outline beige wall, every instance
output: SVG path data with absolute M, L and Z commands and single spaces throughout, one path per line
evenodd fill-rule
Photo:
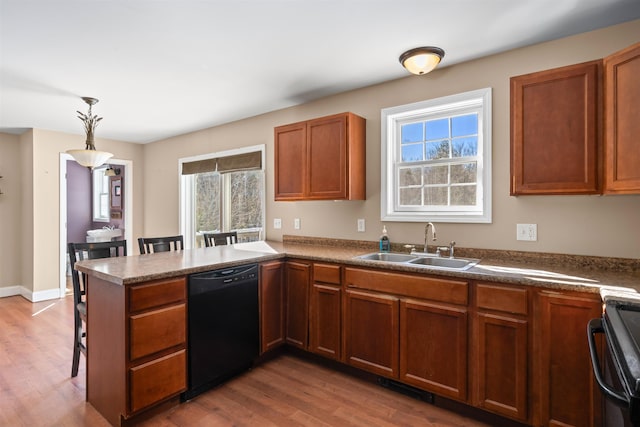
M 17 137 L 0 133 L 2 165 L 9 164 L 14 165 L 15 169 L 12 187 L 17 186 L 20 191 L 13 191 L 20 194 L 2 200 L 0 206 L 3 216 L 2 233 L 13 232 L 4 228 L 15 228 L 20 230 L 20 235 L 12 239 L 0 240 L 0 250 L 2 254 L 2 275 L 0 279 L 0 288 L 20 285 L 22 294 L 30 298 L 39 299 L 39 294 L 48 298 L 59 288 L 60 232 L 60 192 L 60 153 L 72 148 L 82 147 L 84 143 L 84 136 L 34 129 Z M 143 207 L 141 200 L 143 192 L 142 174 L 144 170 L 143 163 L 143 146 L 137 144 L 97 138 L 96 144 L 100 149 L 114 153 L 114 158 L 133 161 L 134 199 L 131 208 L 133 212 L 133 236 L 138 235 L 142 229 Z M 7 223 L 4 215 L 5 209 L 14 217 L 14 221 Z M 11 265 L 11 276 L 5 279 L 5 265 Z M 5 151 L 5 145 L 14 149 Z M 131 244 L 129 251 L 136 252 Z M 20 273 L 16 274 L 13 269 L 19 269 Z M 1 174 L 10 174 L 9 170 Z
M 0 189 L 4 194 L 0 195 L 0 288 L 18 286 L 20 282 L 21 270 L 20 256 L 21 252 L 21 202 L 22 184 L 20 154 L 20 140 L 18 136 L 0 133 L 0 177 Z
M 144 149 L 145 164 L 144 181 L 144 234 L 157 235 L 177 233 L 179 229 L 178 194 L 178 158 L 257 144 L 267 144 L 267 237 L 279 241 L 283 234 L 289 234 L 367 240 L 377 240 L 382 226 L 380 218 L 380 109 L 486 87 L 493 87 L 493 224 L 436 224 L 440 243 L 456 240 L 457 246 L 635 258 L 640 258 L 640 195 L 616 196 L 509 196 L 509 77 L 517 75 L 601 58 L 640 40 L 640 20 L 439 69 L 426 76 L 413 76 L 325 98 L 321 100 L 146 145 Z M 343 202 L 274 202 L 273 163 L 273 127 L 293 122 L 349 110 L 367 119 L 367 201 Z M 387 228 L 392 242 L 421 244 L 424 224 L 387 222 Z M 538 223 L 538 242 L 516 241 L 516 223 Z M 366 218 L 366 233 L 356 233 L 356 218 Z M 273 229 L 273 218 L 283 218 L 282 230 Z M 293 218 L 301 218 L 302 230 L 293 230 Z

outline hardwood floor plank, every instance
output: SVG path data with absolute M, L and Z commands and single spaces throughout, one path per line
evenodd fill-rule
M 387 427 L 391 426 L 486 427 L 484 424 L 383 388 L 294 355 L 284 354 L 257 367 L 187 402 L 156 415 L 138 424 L 147 427 L 189 427 L 193 426 L 234 427 L 309 427 L 348 426 Z M 85 427 L 108 427 L 108 422 L 86 401 L 86 361 L 82 355 L 78 377 L 70 378 L 73 337 L 73 300 L 71 295 L 59 300 L 31 303 L 20 296 L 0 298 L 0 426 L 23 427 Z

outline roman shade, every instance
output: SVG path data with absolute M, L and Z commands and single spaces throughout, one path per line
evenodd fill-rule
M 183 163 L 182 166 L 182 175 L 187 175 L 199 173 L 214 172 L 225 173 L 261 169 L 262 165 L 262 151 L 256 151 L 254 152 L 244 153 L 235 155 L 217 158 L 213 158 Z

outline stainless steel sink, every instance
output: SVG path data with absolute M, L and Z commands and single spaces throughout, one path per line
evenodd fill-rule
M 403 264 L 430 268 L 452 270 L 466 270 L 474 266 L 479 263 L 480 259 L 464 258 L 458 258 L 440 257 L 433 254 L 418 254 L 394 253 L 376 252 L 355 257 L 358 259 L 372 261 L 377 261 L 383 263 Z
M 480 261 L 478 259 L 456 258 L 432 257 L 420 257 L 407 261 L 411 264 L 433 267 L 450 269 L 461 270 L 465 270 L 470 268 L 477 264 Z
M 407 254 L 393 253 L 373 253 L 356 257 L 364 260 L 381 261 L 386 262 L 400 263 L 410 261 L 416 258 L 414 255 Z

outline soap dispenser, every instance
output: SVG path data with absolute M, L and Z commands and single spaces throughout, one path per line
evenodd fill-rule
M 379 250 L 382 252 L 389 252 L 390 250 L 390 241 L 387 232 L 386 226 L 383 225 L 383 227 L 382 234 L 379 240 Z

